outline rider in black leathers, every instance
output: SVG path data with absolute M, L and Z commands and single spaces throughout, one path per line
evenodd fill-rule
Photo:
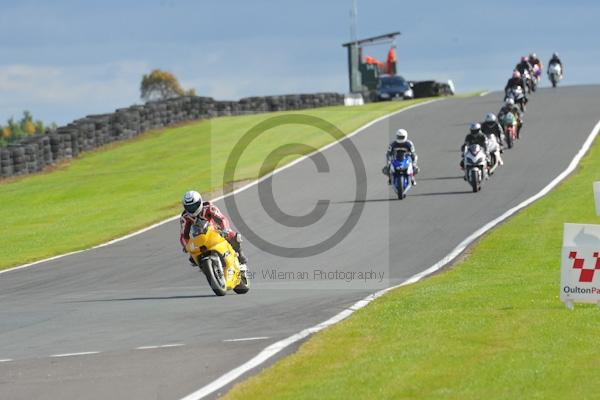
M 521 75 L 523 89 L 525 89 L 524 93 L 526 93 L 530 88 L 527 81 L 527 77 L 532 80 L 533 74 L 533 67 L 530 63 L 527 56 L 526 58 L 525 56 L 521 58 L 521 62 L 516 65 L 515 70 L 519 72 Z
M 466 135 L 464 144 L 460 147 L 464 154 L 465 148 L 473 144 L 477 144 L 481 146 L 485 151 L 486 157 L 488 164 L 490 163 L 489 154 L 487 146 L 487 138 L 483 133 L 481 129 L 481 125 L 478 123 L 474 123 L 470 125 L 470 132 Z M 464 169 L 464 156 L 460 162 L 461 169 Z
M 528 57 L 523 57 L 521 58 L 521 62 L 516 65 L 515 70 L 519 71 L 522 76 L 525 74 L 525 71 L 531 75 L 533 71 L 533 67 L 531 63 L 529 62 Z
M 535 66 L 537 65 L 539 73 L 540 74 L 541 74 L 543 70 L 543 66 L 541 61 L 535 52 L 532 52 L 529 56 L 528 60 L 531 65 L 533 69 L 533 73 L 532 77 L 533 77 L 539 81 L 539 76 L 535 77 Z
M 554 52 L 552 56 L 548 63 L 548 69 L 552 64 L 556 64 L 560 65 L 561 69 L 561 79 L 564 72 L 564 68 L 562 63 L 559 57 L 558 53 Z
M 509 95 L 508 94 L 509 89 L 514 89 L 518 87 L 520 87 L 522 91 L 524 104 L 527 104 L 528 100 L 527 96 L 525 95 L 526 91 L 525 89 L 525 85 L 520 72 L 516 70 L 514 71 L 513 72 L 512 77 L 508 80 L 506 85 L 504 89 L 505 93 L 505 95 Z
M 485 121 L 481 123 L 481 128 L 483 133 L 487 136 L 492 134 L 496 136 L 497 141 L 501 148 L 503 147 L 503 143 L 502 139 L 503 133 L 503 129 L 497 119 L 496 115 L 492 113 L 488 113 L 486 116 Z
M 536 65 L 536 63 L 539 67 L 541 71 L 542 68 L 542 63 L 536 53 L 531 53 L 528 60 L 532 67 Z
M 469 146 L 467 145 L 478 144 L 484 148 L 487 153 L 487 140 L 481 129 L 481 125 L 478 123 L 471 124 L 469 133 L 466 135 L 464 145 Z
M 512 76 L 507 82 L 504 89 L 506 95 L 509 89 L 519 87 L 524 91 L 523 81 L 521 75 L 521 73 L 515 70 L 512 75 Z

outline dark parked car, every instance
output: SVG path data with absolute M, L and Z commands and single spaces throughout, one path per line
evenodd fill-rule
M 389 100 L 394 98 L 411 99 L 414 97 L 411 83 L 407 82 L 403 77 L 397 75 L 391 76 L 386 75 L 379 78 L 376 91 L 377 100 Z

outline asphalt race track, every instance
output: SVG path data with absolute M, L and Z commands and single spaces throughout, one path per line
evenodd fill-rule
M 308 159 L 234 196 L 244 223 L 271 245 L 258 249 L 254 240 L 244 243 L 254 277 L 250 293 L 216 298 L 199 272 L 189 265 L 178 244 L 179 222 L 172 222 L 122 242 L 0 275 L 0 399 L 177 399 L 191 393 L 257 354 L 266 346 L 327 319 L 377 289 L 397 283 L 433 265 L 473 231 L 540 190 L 566 168 L 600 117 L 600 85 L 538 90 L 531 98 L 521 141 L 504 153 L 505 165 L 474 195 L 459 171 L 459 150 L 470 122 L 483 119 L 486 112 L 499 110 L 502 95 L 496 92 L 483 97 L 438 101 L 403 112 L 377 123 L 350 139 L 360 154 L 360 160 L 350 159 L 343 146 L 335 145 L 323 152 L 328 172 L 318 172 L 316 164 Z M 405 127 L 418 148 L 420 171 L 417 185 L 403 201 L 396 200 L 381 171 L 385 150 L 396 128 Z M 355 227 L 337 243 L 315 255 L 303 258 L 304 250 L 289 250 L 282 255 L 268 253 L 273 245 L 289 247 L 317 246 L 333 234 L 346 220 L 358 216 Z M 297 217 L 311 212 L 319 199 L 330 201 L 316 209 L 324 215 L 308 228 L 290 226 L 301 222 Z M 269 182 L 281 213 L 275 222 L 260 203 L 268 201 Z M 367 180 L 357 183 L 367 194 L 357 199 L 353 163 L 364 164 Z M 347 271 L 370 273 L 367 279 L 348 279 Z M 222 199 L 216 205 L 226 208 Z

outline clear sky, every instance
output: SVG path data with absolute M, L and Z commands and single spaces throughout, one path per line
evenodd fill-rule
M 84 1 L 0 0 L 0 124 L 12 115 L 19 116 L 24 109 L 32 111 L 35 117 L 62 124 L 87 114 L 107 112 L 139 101 L 139 85 L 142 75 L 156 67 L 174 72 L 185 88 L 194 87 L 198 94 L 223 99 L 237 99 L 244 96 L 322 91 L 348 91 L 346 53 L 340 44 L 350 40 L 349 15 L 351 0 L 226 0 L 216 1 L 194 0 L 120 0 Z M 546 62 L 553 51 L 558 51 L 565 64 L 565 84 L 600 83 L 600 0 L 556 1 L 465 1 L 428 1 L 358 0 L 358 37 L 365 37 L 398 30 L 403 34 L 397 41 L 399 72 L 408 79 L 454 79 L 457 90 L 462 92 L 483 89 L 500 89 L 521 55 L 534 51 Z M 385 59 L 386 47 L 371 47 L 367 53 L 381 59 Z

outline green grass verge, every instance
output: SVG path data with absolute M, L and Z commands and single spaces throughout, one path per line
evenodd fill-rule
M 30 261 L 89 247 L 136 230 L 176 214 L 179 209 L 179 200 L 184 191 L 193 188 L 206 192 L 223 187 L 223 173 L 226 160 L 232 147 L 243 134 L 256 124 L 275 115 L 290 114 L 304 114 L 322 118 L 347 133 L 376 118 L 427 99 L 411 101 L 375 103 L 359 107 L 329 107 L 292 112 L 216 118 L 145 134 L 133 140 L 111 145 L 100 150 L 84 154 L 79 158 L 45 173 L 0 183 L 0 269 Z M 239 163 L 235 180 L 257 179 L 262 162 L 271 151 L 285 143 L 302 143 L 318 148 L 334 140 L 328 134 L 306 126 L 288 125 L 269 130 L 247 148 Z
M 600 142 L 597 141 L 582 162 L 576 173 L 551 193 L 481 239 L 464 259 L 448 270 L 416 284 L 395 290 L 375 301 L 346 320 L 316 335 L 301 346 L 298 352 L 282 360 L 258 375 L 234 387 L 225 399 L 305 399 L 342 398 L 423 399 L 600 399 L 600 348 L 598 344 L 600 329 L 600 310 L 594 305 L 577 305 L 575 311 L 568 311 L 559 300 L 560 262 L 563 222 L 600 223 L 594 211 L 592 182 L 600 180 Z

